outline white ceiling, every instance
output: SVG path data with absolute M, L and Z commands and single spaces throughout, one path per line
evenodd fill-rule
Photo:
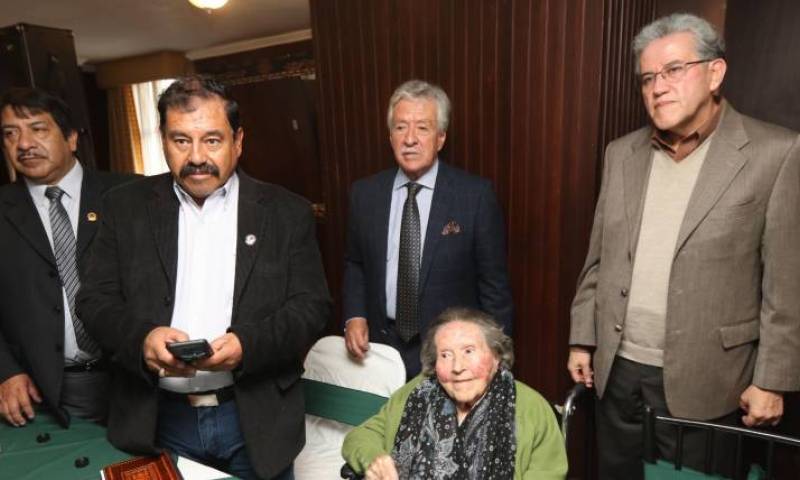
M 103 61 L 163 50 L 187 51 L 206 49 L 224 44 L 277 35 L 310 28 L 309 0 L 230 0 L 226 6 L 210 14 L 193 6 L 186 0 L 0 0 L 0 27 L 23 23 L 68 29 L 73 31 L 79 63 Z

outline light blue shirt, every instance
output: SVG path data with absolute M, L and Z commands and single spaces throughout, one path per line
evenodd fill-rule
M 82 165 L 76 161 L 73 167 L 56 185 L 65 192 L 61 198 L 61 202 L 67 212 L 76 240 L 79 221 L 81 192 L 83 173 Z M 63 309 L 64 315 L 64 357 L 67 364 L 81 363 L 91 359 L 91 355 L 79 349 L 75 335 L 68 299 L 65 291 L 62 286 Z M 25 178 L 26 185 L 36 208 L 52 249 L 53 245 L 52 231 L 49 212 L 50 200 L 44 195 L 48 184 L 37 184 Z
M 403 207 L 408 195 L 407 183 L 411 181 L 399 167 L 393 185 L 389 221 L 387 244 L 386 273 L 385 291 L 386 295 L 386 310 L 388 318 L 394 319 L 396 314 L 397 279 L 398 273 L 399 247 Z M 422 257 L 424 248 L 427 228 L 438 170 L 438 158 L 429 170 L 415 181 L 423 187 L 417 193 L 416 197 L 420 218 L 420 262 Z

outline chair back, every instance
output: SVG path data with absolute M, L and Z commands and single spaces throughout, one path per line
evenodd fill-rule
M 298 480 L 338 479 L 342 463 L 341 448 L 345 436 L 353 426 L 359 424 L 376 413 L 391 394 L 405 383 L 406 374 L 402 359 L 398 351 L 387 345 L 372 343 L 364 361 L 358 361 L 349 356 L 342 336 L 328 336 L 319 340 L 311 349 L 305 359 L 303 381 L 306 399 L 306 445 L 294 461 L 294 476 Z
M 711 473 L 715 454 L 712 443 L 713 439 L 718 436 L 732 436 L 736 438 L 733 462 L 734 480 L 760 480 L 773 478 L 773 462 L 776 446 L 780 445 L 800 449 L 800 438 L 781 435 L 767 431 L 737 426 L 658 415 L 652 407 L 645 406 L 643 430 L 645 480 L 675 480 L 720 479 L 724 477 Z M 683 466 L 683 437 L 687 430 L 700 430 L 705 432 L 705 460 L 702 470 L 696 470 Z M 676 457 L 673 463 L 656 457 L 656 423 L 674 426 L 676 437 Z M 766 455 L 765 469 L 756 464 L 752 464 L 745 475 L 743 463 L 744 454 L 743 447 L 745 437 L 764 446 Z

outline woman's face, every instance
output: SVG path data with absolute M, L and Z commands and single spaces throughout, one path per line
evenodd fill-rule
M 457 408 L 461 414 L 468 412 L 486 391 L 498 368 L 499 362 L 489 347 L 479 326 L 472 323 L 460 321 L 455 321 L 446 324 L 437 331 L 434 338 L 437 356 L 436 365 L 436 374 L 439 382 L 448 394 L 456 403 Z

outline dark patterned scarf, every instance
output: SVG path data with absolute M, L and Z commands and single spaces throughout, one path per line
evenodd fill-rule
M 400 480 L 509 480 L 513 479 L 516 446 L 515 427 L 515 400 L 516 394 L 513 376 L 507 369 L 500 369 L 491 382 L 488 391 L 458 426 L 455 403 L 447 394 L 435 377 L 427 378 L 411 392 L 404 409 L 392 452 Z

